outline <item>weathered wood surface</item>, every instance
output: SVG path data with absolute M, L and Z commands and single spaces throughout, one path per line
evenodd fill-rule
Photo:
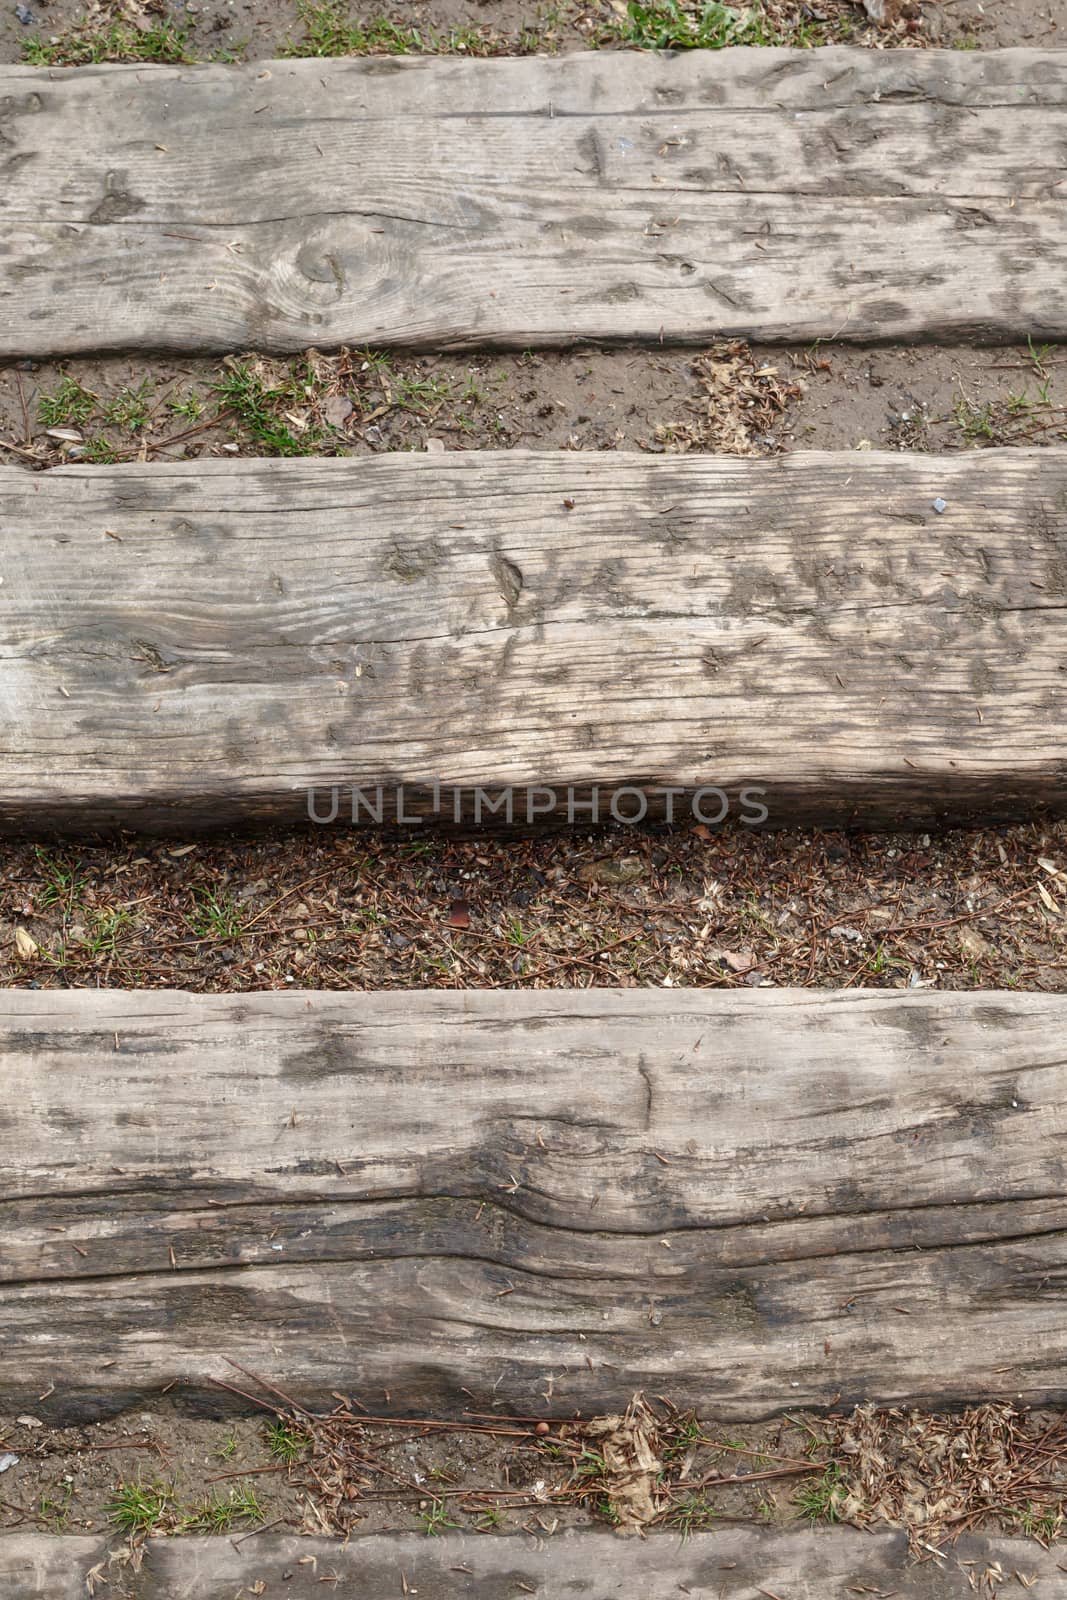
M 730 994 L 642 992 L 195 996 L 175 993 L 7 992 L 0 1018 L 0 1168 L 6 1175 L 0 1210 L 0 1408 L 28 1407 L 55 1422 L 106 1415 L 168 1391 L 172 1402 L 222 1412 L 234 1401 L 211 1382 L 235 1377 L 230 1359 L 263 1374 L 306 1403 L 330 1405 L 337 1389 L 375 1407 L 438 1414 L 502 1404 L 526 1415 L 613 1410 L 640 1387 L 733 1419 L 866 1399 L 952 1404 L 1002 1394 L 1042 1403 L 1067 1400 L 1067 1244 L 1065 998 L 1033 995 Z
M 0 69 L 0 356 L 45 356 L 130 348 L 289 350 L 345 342 L 405 346 L 529 346 L 591 340 L 701 340 L 730 333 L 784 339 L 1067 336 L 1067 215 L 1058 150 L 1067 136 L 1067 70 L 1058 51 L 944 52 L 762 49 L 688 54 L 676 59 L 623 52 L 545 60 L 292 60 L 240 67 Z
M 107 1567 L 110 1551 L 107 1539 L 99 1537 L 55 1536 L 17 1532 L 0 1532 L 0 1596 L 7 1600 L 84 1600 L 95 1591 L 88 1586 L 88 1574 L 99 1566 L 110 1585 L 118 1570 L 119 1584 L 102 1590 L 112 1600 L 134 1600 L 133 1590 L 122 1586 L 121 1568 Z
M 173 832 L 249 819 L 306 819 L 310 789 L 319 815 L 351 816 L 351 787 L 382 791 L 385 812 L 433 808 L 433 782 L 440 783 L 440 817 L 494 823 L 474 791 L 514 789 L 515 820 L 566 819 L 568 791 L 598 786 L 603 817 L 618 785 L 639 785 L 662 811 L 665 788 L 722 787 L 733 819 L 849 821 L 1028 814 L 1067 800 L 1067 598 L 1067 451 L 1015 450 L 944 456 L 800 454 L 770 460 L 519 452 L 298 462 L 250 461 L 0 471 L 0 829 L 138 827 Z M 703 798 L 702 820 L 720 817 L 722 800 Z M 620 799 L 620 814 L 634 816 L 641 797 Z
M 85 1574 L 102 1562 L 109 1600 L 234 1600 L 260 1593 L 292 1600 L 320 1600 L 324 1592 L 365 1600 L 409 1594 L 428 1600 L 514 1600 L 528 1593 L 549 1600 L 565 1595 L 595 1600 L 630 1600 L 638 1592 L 650 1600 L 755 1600 L 768 1592 L 785 1600 L 844 1600 L 856 1594 L 893 1595 L 900 1600 L 958 1600 L 973 1593 L 970 1574 L 983 1581 L 982 1592 L 1020 1592 L 1031 1586 L 1040 1600 L 1067 1596 L 1067 1584 L 1058 1549 L 1044 1550 L 1032 1539 L 964 1535 L 938 1559 L 910 1562 L 903 1533 L 865 1533 L 846 1528 L 777 1532 L 740 1525 L 693 1535 L 683 1542 L 674 1534 L 627 1540 L 599 1530 L 569 1531 L 539 1540 L 515 1535 L 366 1535 L 347 1542 L 266 1533 L 243 1542 L 221 1537 L 148 1539 L 139 1571 L 120 1560 L 109 1566 L 106 1541 L 33 1534 L 0 1535 L 0 1586 L 11 1572 L 3 1600 L 85 1600 Z M 1001 1582 L 986 1583 L 986 1574 L 999 1568 Z M 29 1587 L 42 1574 L 51 1586 Z

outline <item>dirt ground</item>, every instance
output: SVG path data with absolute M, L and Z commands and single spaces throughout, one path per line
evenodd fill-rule
M 223 1422 L 190 1418 L 165 1405 L 157 1411 L 125 1415 L 108 1424 L 67 1429 L 34 1428 L 0 1421 L 0 1452 L 18 1455 L 18 1463 L 0 1478 L 0 1533 L 33 1524 L 59 1532 L 99 1531 L 117 1525 L 113 1507 L 123 1485 L 137 1484 L 166 1497 L 159 1531 L 192 1532 L 198 1508 L 252 1491 L 248 1516 L 233 1515 L 232 1526 L 242 1532 L 277 1520 L 306 1533 L 412 1531 L 443 1532 L 454 1526 L 504 1532 L 540 1525 L 544 1531 L 611 1520 L 606 1495 L 551 1494 L 571 1478 L 572 1452 L 560 1449 L 560 1424 L 541 1440 L 532 1425 L 501 1422 L 502 1436 L 459 1429 L 380 1427 L 365 1430 L 347 1474 L 360 1488 L 351 1499 L 337 1493 L 326 1448 L 308 1448 L 299 1419 L 286 1422 L 284 1436 L 271 1419 L 242 1418 Z M 765 1451 L 804 1461 L 815 1430 L 782 1422 L 755 1427 L 703 1430 L 724 1445 L 695 1450 L 686 1477 L 714 1468 L 729 1473 L 766 1470 Z M 718 1486 L 714 1515 L 785 1522 L 801 1515 L 789 1493 L 805 1474 Z
M 203 991 L 424 987 L 754 986 L 779 985 L 1067 990 L 1067 823 L 928 834 L 751 833 L 740 826 L 718 833 L 699 824 L 683 830 L 617 830 L 522 839 L 387 838 L 376 830 L 323 827 L 280 836 L 100 846 L 0 845 L 0 983 L 12 987 L 169 987 Z
M 316 54 L 316 35 L 296 0 L 120 0 L 4 0 L 0 12 L 0 62 L 23 61 L 31 42 L 40 42 L 58 63 L 66 59 L 69 46 L 118 16 L 139 31 L 167 30 L 167 52 L 192 59 L 263 59 L 285 53 Z M 874 27 L 859 0 L 757 0 L 752 9 L 776 42 L 865 44 L 981 48 L 1012 45 L 1053 47 L 1060 43 L 1067 23 L 1067 0 L 905 0 L 899 20 L 891 27 Z M 627 12 L 622 0 L 383 0 L 379 6 L 364 0 L 329 0 L 329 10 L 365 26 L 385 18 L 403 32 L 416 29 L 423 49 L 565 50 L 612 46 Z M 376 29 L 374 36 L 395 47 L 396 34 Z
M 369 351 L 293 363 L 242 358 L 238 367 L 252 376 L 232 408 L 233 368 L 217 361 L 105 360 L 0 366 L 0 460 L 34 469 L 72 460 L 171 459 L 224 454 L 364 454 L 395 450 L 520 448 L 648 451 L 729 450 L 760 454 L 796 449 L 880 449 L 946 451 L 1011 444 L 1062 444 L 1067 437 L 1067 354 L 1042 346 L 874 348 L 836 343 L 802 349 L 722 346 L 700 351 L 595 350 L 521 355 L 392 357 Z M 270 432 L 252 405 L 265 395 Z
M 319 1419 L 287 1411 L 220 1421 L 189 1418 L 165 1401 L 153 1412 L 128 1414 L 96 1426 L 52 1430 L 30 1414 L 0 1421 L 0 1534 L 32 1528 L 59 1533 L 110 1532 L 118 1538 L 226 1532 L 236 1543 L 264 1527 L 343 1535 L 399 1531 L 552 1532 L 606 1522 L 623 1530 L 681 1535 L 738 1520 L 774 1526 L 847 1520 L 860 1527 L 903 1526 L 922 1552 L 945 1544 L 963 1528 L 1028 1534 L 1046 1545 L 1060 1534 L 1067 1467 L 1067 1424 L 1059 1415 L 993 1402 L 956 1415 L 866 1408 L 821 1418 L 795 1414 L 755 1425 L 726 1427 L 637 1396 L 624 1416 L 606 1419 L 467 1418 L 452 1423 L 370 1422 L 352 1402 Z
M 1058 48 L 1064 45 L 1067 26 L 1067 0 L 972 0 L 940 0 L 937 42 L 941 47 L 986 48 L 1021 46 L 1036 48 Z M 926 29 L 930 28 L 929 7 L 927 11 Z
M 799 374 L 805 389 L 788 411 L 780 432 L 793 448 L 846 450 L 860 448 L 941 451 L 1002 445 L 1061 444 L 1067 437 L 1067 353 L 1059 347 L 1026 346 L 982 348 L 927 345 L 912 348 L 848 346 L 838 343 L 803 352 L 760 348 L 753 352 L 760 364 Z

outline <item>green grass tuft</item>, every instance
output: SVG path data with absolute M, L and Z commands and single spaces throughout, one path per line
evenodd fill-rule
M 289 56 L 333 57 L 370 54 L 460 54 L 479 55 L 492 54 L 500 45 L 477 28 L 453 28 L 444 33 L 400 24 L 381 16 L 362 21 L 352 17 L 346 0 L 302 0 L 297 8 L 306 33 L 301 41 L 288 41 L 281 54 Z
M 130 432 L 137 432 L 145 427 L 150 417 L 149 401 L 152 389 L 152 381 L 146 378 L 135 390 L 125 386 L 106 406 L 103 412 L 103 420 L 105 424 L 120 427 Z
M 107 63 L 135 62 L 181 64 L 191 59 L 187 52 L 188 30 L 163 22 L 142 30 L 126 22 L 116 21 L 100 27 L 83 25 L 53 39 L 34 35 L 23 44 L 22 57 L 24 63 L 35 66 L 77 66 Z
M 214 1534 L 222 1534 L 241 1524 L 257 1524 L 263 1521 L 262 1509 L 253 1488 L 248 1484 L 231 1487 L 228 1496 L 215 1495 L 186 1510 L 181 1523 L 182 1531 L 197 1531 Z
M 86 934 L 85 948 L 92 957 L 117 954 L 119 941 L 123 934 L 131 931 L 132 915 L 128 910 L 100 909 L 93 913 L 91 924 Z
M 194 389 L 175 393 L 168 397 L 166 404 L 167 410 L 173 415 L 191 421 L 197 421 L 204 412 L 204 403 Z
M 245 915 L 243 906 L 231 895 L 207 889 L 195 890 L 195 908 L 188 920 L 191 929 L 201 938 L 231 939 L 239 936 L 243 932 Z
M 677 0 L 629 0 L 626 20 L 618 25 L 618 36 L 622 42 L 641 48 L 663 50 L 696 49 L 718 49 L 742 45 L 770 46 L 783 43 L 802 44 L 813 42 L 817 34 L 801 26 L 791 32 L 788 39 L 767 23 L 756 8 L 740 9 L 711 0 L 697 8 L 686 8 Z
M 1016 1514 L 1016 1522 L 1021 1532 L 1047 1546 L 1053 1542 L 1060 1536 L 1063 1526 L 1063 1513 L 1054 1507 L 1043 1509 L 1028 1503 L 1025 1509 Z
M 831 1463 L 820 1476 L 808 1480 L 799 1488 L 794 1498 L 794 1503 L 802 1515 L 814 1524 L 820 1521 L 836 1522 L 841 1501 L 844 1497 L 844 1471 L 838 1463 Z
M 45 885 L 37 897 L 42 908 L 61 905 L 66 916 L 71 917 L 85 894 L 89 880 L 80 870 L 80 863 L 65 856 L 51 854 L 38 845 L 35 852 L 38 867 Z
M 86 442 L 81 455 L 81 460 L 95 464 L 112 464 L 118 460 L 118 455 L 116 449 L 104 435 L 97 435 Z
M 426 1508 L 419 1511 L 419 1519 L 423 1523 L 427 1536 L 437 1536 L 449 1529 L 457 1529 L 460 1525 L 448 1519 L 445 1502 L 441 1499 L 432 1499 Z
M 120 1483 L 113 1500 L 106 1508 L 108 1517 L 119 1530 L 127 1534 L 152 1533 L 170 1508 L 171 1494 L 165 1485 L 155 1482 L 150 1484 L 134 1483 Z
M 215 387 L 223 407 L 229 407 L 253 436 L 264 454 L 285 457 L 313 454 L 326 437 L 321 429 L 310 427 L 299 433 L 285 417 L 283 409 L 300 403 L 305 397 L 292 370 L 288 382 L 271 384 L 247 362 L 232 361 L 225 375 Z
M 287 1465 L 294 1465 L 309 1443 L 306 1433 L 292 1421 L 279 1420 L 267 1425 L 266 1434 L 267 1446 L 271 1453 Z
M 664 1520 L 668 1526 L 678 1529 L 684 1542 L 694 1532 L 709 1529 L 715 1521 L 715 1514 L 703 1496 L 691 1493 L 674 1503 Z
M 97 397 L 70 377 L 65 377 L 53 393 L 41 395 L 38 400 L 38 417 L 43 426 L 48 427 L 79 425 L 85 423 L 93 413 Z

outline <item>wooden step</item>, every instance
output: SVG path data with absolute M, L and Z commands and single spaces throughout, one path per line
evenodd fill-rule
M 563 1596 L 589 1600 L 630 1600 L 637 1591 L 650 1600 L 760 1600 L 850 1600 L 854 1595 L 895 1596 L 899 1600 L 958 1600 L 968 1595 L 1020 1594 L 1031 1587 L 1042 1600 L 1062 1600 L 1067 1593 L 1059 1545 L 1047 1551 L 1031 1539 L 965 1534 L 942 1555 L 917 1565 L 908 1560 L 903 1532 L 868 1533 L 846 1528 L 778 1532 L 742 1526 L 695 1534 L 682 1542 L 675 1534 L 628 1540 L 600 1530 L 572 1531 L 537 1540 L 522 1535 L 363 1535 L 345 1542 L 267 1533 L 247 1539 L 183 1537 L 147 1539 L 139 1567 L 120 1546 L 114 1563 L 109 1559 L 118 1541 L 20 1533 L 0 1535 L 0 1589 L 7 1600 L 81 1600 L 94 1592 L 115 1600 L 236 1600 L 257 1595 L 295 1600 L 322 1600 L 323 1594 L 373 1600 L 417 1594 L 420 1600 L 517 1600 L 531 1594 L 550 1600 Z M 96 1572 L 94 1588 L 87 1585 L 86 1575 Z
M 1067 1334 L 1061 1308 L 1067 1261 L 1065 997 L 1027 994 L 594 991 L 574 993 L 191 994 L 11 991 L 3 994 L 0 1241 L 0 1408 L 66 1424 L 158 1399 L 223 1414 L 235 1401 L 212 1380 L 233 1381 L 235 1360 L 306 1403 L 331 1408 L 338 1390 L 379 1412 L 450 1415 L 501 1405 L 523 1415 L 611 1412 L 641 1388 L 710 1415 L 742 1420 L 869 1399 L 939 1406 L 1005 1396 L 1035 1404 L 1067 1400 Z
M 643 791 L 650 813 L 682 821 L 875 821 L 1031 814 L 1067 799 L 1067 451 L 1019 449 L 943 456 L 802 453 L 774 459 L 506 452 L 302 461 L 237 460 L 0 472 L 0 829 L 138 827 L 172 832 L 249 820 L 328 819 L 413 816 L 490 825 L 504 821 L 509 791 L 514 822 L 588 821 L 594 786 L 600 818 L 640 816 Z
M 4 249 L 0 262 L 0 357 L 41 357 L 130 349 L 286 351 L 345 342 L 410 347 L 528 346 L 589 341 L 700 341 L 726 334 L 806 341 L 818 338 L 1061 338 L 1067 335 L 1067 213 L 1058 151 L 1067 137 L 1067 66 L 1060 51 L 736 50 L 678 55 L 587 53 L 556 60 L 290 60 L 244 66 L 0 68 Z

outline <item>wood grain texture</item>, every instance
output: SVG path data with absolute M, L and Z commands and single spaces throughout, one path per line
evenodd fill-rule
M 639 1387 L 732 1419 L 853 1401 L 957 1403 L 999 1395 L 1060 1404 L 1065 1388 L 1067 1000 L 1051 996 L 633 992 L 206 996 L 93 992 L 4 994 L 0 1016 L 0 1167 L 7 1176 L 0 1212 L 0 1409 L 26 1406 L 57 1423 L 108 1415 L 167 1391 L 172 1402 L 217 1413 L 235 1402 L 211 1382 L 234 1377 L 230 1359 L 264 1374 L 306 1403 L 328 1405 L 335 1389 L 398 1412 L 449 1413 L 501 1402 L 523 1414 L 613 1410 Z
M 774 339 L 1067 336 L 1067 217 L 1058 150 L 1067 135 L 1067 72 L 1058 53 L 744 49 L 669 57 L 624 53 L 516 60 L 295 60 L 236 67 L 41 69 L 0 67 L 0 356 L 49 356 L 132 348 L 290 350 L 345 342 L 410 347 L 531 346 L 585 341 L 700 340 L 734 334 Z
M 312 789 L 318 818 L 350 819 L 352 785 L 396 816 L 401 783 L 406 811 L 431 810 L 437 781 L 440 818 L 499 824 L 474 792 L 513 789 L 516 822 L 549 803 L 526 792 L 545 784 L 556 789 L 554 820 L 566 820 L 567 791 L 599 786 L 602 816 L 618 785 L 638 786 L 662 813 L 665 789 L 720 785 L 734 818 L 754 819 L 741 791 L 761 788 L 770 821 L 905 821 L 1063 811 L 1067 792 L 1065 609 L 1067 602 L 1067 451 L 1022 449 L 947 456 L 802 454 L 769 460 L 518 452 L 297 462 L 249 461 L 62 468 L 42 475 L 0 467 L 0 830 L 141 828 L 177 832 L 249 820 L 306 820 Z M 701 820 L 716 820 L 723 802 L 705 797 Z
M 1044 1550 L 1031 1539 L 963 1535 L 939 1561 L 909 1562 L 903 1533 L 870 1533 L 844 1528 L 778 1532 L 741 1525 L 692 1535 L 685 1542 L 665 1533 L 630 1541 L 598 1530 L 567 1531 L 540 1540 L 514 1535 L 365 1535 L 345 1542 L 267 1533 L 242 1543 L 225 1537 L 147 1539 L 139 1571 L 108 1563 L 105 1542 L 28 1533 L 0 1537 L 0 1582 L 6 1572 L 46 1575 L 52 1588 L 5 1588 L 5 1600 L 73 1600 L 85 1597 L 85 1574 L 102 1560 L 112 1600 L 234 1600 L 260 1593 L 292 1600 L 320 1600 L 325 1591 L 364 1600 L 406 1592 L 426 1600 L 506 1600 L 531 1593 L 548 1600 L 564 1595 L 594 1600 L 630 1600 L 636 1591 L 652 1600 L 676 1600 L 680 1592 L 699 1600 L 753 1600 L 769 1592 L 786 1600 L 844 1600 L 856 1594 L 892 1595 L 901 1600 L 955 1600 L 972 1593 L 968 1576 L 999 1567 L 1011 1589 L 1031 1586 L 1042 1600 L 1063 1600 L 1067 1585 L 1056 1549 Z
M 109 1586 L 105 1591 L 110 1600 L 134 1600 L 133 1591 L 122 1582 L 121 1566 L 108 1568 L 109 1550 L 107 1538 L 50 1535 L 7 1531 L 0 1533 L 0 1594 L 7 1600 L 84 1600 L 94 1592 L 89 1586 L 88 1575 L 96 1569 L 98 1577 L 107 1579 Z M 111 1587 L 118 1572 L 117 1587 Z

